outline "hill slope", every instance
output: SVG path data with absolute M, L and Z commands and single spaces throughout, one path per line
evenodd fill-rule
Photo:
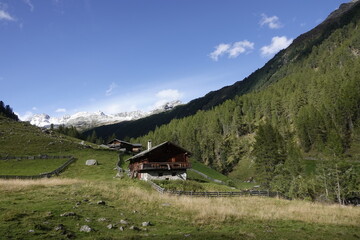
M 238 239 L 240 235 L 242 239 L 305 239 L 317 235 L 317 239 L 333 239 L 339 236 L 348 239 L 357 239 L 360 234 L 358 226 L 360 221 L 360 209 L 353 207 L 346 207 L 299 201 L 253 197 L 231 198 L 193 198 L 180 196 L 162 195 L 152 189 L 144 182 L 136 180 L 113 178 L 115 174 L 114 167 L 117 161 L 117 153 L 113 151 L 86 149 L 68 139 L 49 135 L 34 126 L 0 117 L 1 154 L 22 155 L 34 154 L 38 152 L 52 154 L 65 153 L 74 155 L 79 159 L 58 177 L 38 180 L 0 180 L 0 235 L 6 239 L 166 239 L 182 239 L 191 237 L 191 239 Z M 84 166 L 87 158 L 96 158 L 100 164 L 96 166 Z M 86 224 L 92 232 L 83 232 L 79 230 Z M 22 147 L 27 143 L 25 148 L 12 148 L 15 141 Z
M 286 49 L 281 51 L 261 68 L 257 70 L 248 77 L 229 86 L 224 87 L 216 91 L 211 92 L 200 98 L 191 101 L 187 104 L 177 107 L 171 111 L 150 116 L 139 120 L 124 122 L 117 124 L 102 126 L 94 129 L 97 135 L 105 139 L 115 133 L 118 138 L 131 137 L 137 137 L 143 135 L 159 126 L 168 123 L 173 119 L 178 119 L 193 115 L 200 110 L 208 110 L 228 100 L 247 93 L 263 89 L 282 78 L 283 76 L 279 74 L 279 70 L 289 63 L 300 60 L 308 55 L 314 46 L 320 45 L 331 33 L 345 25 L 358 16 L 358 12 L 359 2 L 354 2 L 356 1 L 341 5 L 339 9 L 334 12 L 322 23 L 312 30 L 296 38 L 292 44 Z M 84 133 L 90 135 L 93 130 L 90 130 Z
M 104 150 L 96 150 L 79 145 L 77 140 L 58 135 L 50 135 L 27 123 L 19 122 L 0 116 L 0 155 L 59 154 L 73 154 L 78 160 L 58 177 L 38 180 L 0 180 L 0 235 L 5 239 L 153 239 L 238 239 L 275 239 L 305 239 L 316 235 L 318 239 L 334 239 L 338 238 L 355 239 L 359 238 L 360 209 L 356 207 L 328 205 L 310 202 L 256 197 L 226 198 L 194 198 L 181 196 L 161 195 L 144 182 L 125 178 L 113 178 L 115 172 L 114 167 L 117 161 L 117 152 Z M 85 166 L 85 159 L 96 158 L 100 164 L 96 166 Z M 206 173 L 215 178 L 225 180 L 222 176 L 207 168 Z M 199 170 L 204 169 L 203 165 L 193 162 Z M 81 232 L 85 225 L 93 231 Z M 22 165 L 22 161 L 15 161 L 18 165 Z
M 162 126 L 135 141 L 145 142 L 149 139 L 156 143 L 168 140 L 172 141 L 191 151 L 196 159 L 224 173 L 228 173 L 245 180 L 252 177 L 266 186 L 296 195 L 302 191 L 302 196 L 317 198 L 325 194 L 327 198 L 339 198 L 346 190 L 349 196 L 360 196 L 360 170 L 358 162 L 360 154 L 360 30 L 360 2 L 354 2 L 344 5 L 315 29 L 301 36 L 287 49 L 281 52 L 255 74 L 264 73 L 266 66 L 269 71 L 275 70 L 269 75 L 265 74 L 256 81 L 252 82 L 253 91 L 236 97 L 208 111 L 201 111 L 190 117 L 172 120 L 169 124 Z M 312 172 L 305 173 L 304 169 L 310 169 L 303 160 L 301 155 L 308 159 L 317 160 Z M 339 173 L 344 177 L 338 184 L 342 190 L 337 189 L 334 179 L 340 180 Z M 328 181 L 332 182 L 332 196 L 329 197 Z M 323 178 L 319 175 L 321 171 L 329 173 Z

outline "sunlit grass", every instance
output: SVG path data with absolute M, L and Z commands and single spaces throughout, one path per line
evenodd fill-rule
M 194 221 L 203 223 L 216 222 L 220 222 L 229 219 L 243 219 L 250 218 L 258 220 L 291 220 L 309 223 L 345 225 L 360 226 L 360 208 L 352 206 L 342 206 L 335 204 L 330 205 L 326 204 L 297 200 L 292 201 L 281 199 L 262 197 L 246 197 L 212 198 L 178 196 L 174 196 L 166 194 L 162 195 L 154 191 L 146 190 L 138 187 L 133 186 L 123 189 L 122 195 L 129 199 L 141 199 L 146 202 L 168 202 L 190 213 L 194 216 Z M 98 190 L 112 198 L 118 194 L 118 189 L 112 185 L 100 186 L 94 183 L 88 183 L 89 188 Z
M 18 160 L 14 159 L 8 160 L 0 160 L 0 175 L 36 175 L 47 172 L 50 172 L 56 169 L 70 159 L 66 158 L 62 158 L 60 159 L 24 159 Z
M 314 234 L 319 234 L 318 239 L 331 239 L 335 236 L 339 236 L 343 239 L 356 239 L 360 234 L 360 209 L 356 207 L 343 207 L 336 205 L 327 205 L 302 201 L 292 201 L 260 197 L 208 198 L 202 198 L 180 197 L 156 192 L 145 182 L 127 178 L 107 180 L 84 180 L 73 178 L 53 178 L 36 180 L 0 180 L 0 234 L 7 239 L 19 238 L 26 239 L 63 239 L 61 233 L 54 231 L 54 227 L 61 223 L 79 239 L 111 239 L 143 238 L 148 239 L 183 239 L 185 235 L 190 234 L 193 239 L 237 239 L 240 235 L 242 239 L 305 239 Z M 106 226 L 110 223 L 116 223 L 124 219 L 139 227 L 143 221 L 151 221 L 154 225 L 138 232 L 130 230 L 126 225 L 124 233 L 116 229 L 109 230 Z M 90 234 L 79 233 L 79 227 L 86 224 L 97 230 Z M 59 215 L 68 211 L 76 213 L 76 217 L 64 218 Z M 97 205 L 98 200 L 106 201 L 105 206 Z M 35 235 L 29 235 L 29 229 L 35 229 Z M 106 222 L 99 222 L 98 218 L 106 218 Z M 84 220 L 90 218 L 90 223 Z M 274 234 L 269 234 L 270 229 Z
M 81 180 L 75 179 L 70 179 L 50 178 L 43 178 L 41 179 L 32 180 L 12 179 L 7 180 L 1 179 L 0 180 L 0 190 L 5 191 L 14 191 L 23 190 L 36 186 L 47 187 L 63 185 L 69 185 L 82 182 Z

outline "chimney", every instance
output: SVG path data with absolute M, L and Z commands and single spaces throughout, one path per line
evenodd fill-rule
M 152 144 L 151 140 L 148 141 L 147 150 L 150 150 L 152 148 Z

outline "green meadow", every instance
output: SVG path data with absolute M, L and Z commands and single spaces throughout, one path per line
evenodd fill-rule
M 38 128 L 22 123 L 0 119 L 0 155 L 5 156 L 23 156 L 44 154 L 53 155 L 71 155 L 78 159 L 57 177 L 34 180 L 0 180 L 0 239 L 325 239 L 360 239 L 360 208 L 351 206 L 328 205 L 305 201 L 258 197 L 218 198 L 195 198 L 160 194 L 151 188 L 146 182 L 130 179 L 126 176 L 122 178 L 115 178 L 119 156 L 117 152 L 103 149 L 87 143 L 81 145 L 79 140 L 52 133 L 42 133 Z M 35 159 L 31 160 L 1 160 L 1 174 L 37 174 L 44 171 L 52 170 L 62 164 L 65 159 Z M 183 186 L 208 191 L 225 191 L 232 188 L 223 184 L 217 184 L 189 171 L 190 180 Z M 193 167 L 211 177 L 228 183 L 232 179 L 206 167 L 193 159 Z M 96 159 L 99 165 L 85 166 L 87 159 Z M 90 232 L 79 231 L 84 224 L 91 228 Z M 15 142 L 19 148 L 14 148 Z

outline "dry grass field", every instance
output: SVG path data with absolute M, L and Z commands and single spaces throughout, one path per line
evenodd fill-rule
M 101 180 L 83 179 L 79 176 L 70 178 L 61 177 L 48 179 L 32 180 L 0 180 L 0 233 L 3 239 L 66 239 L 70 238 L 81 239 L 360 239 L 360 208 L 351 206 L 328 205 L 296 200 L 292 201 L 281 199 L 262 197 L 206 198 L 179 197 L 166 194 L 162 195 L 152 189 L 147 183 L 126 178 L 122 179 L 112 178 Z M 82 225 L 88 225 L 94 230 L 89 233 L 79 232 Z M 62 213 L 72 212 L 76 215 L 69 217 L 61 217 Z M 146 221 L 150 221 L 152 225 L 145 228 L 141 224 Z M 75 170 L 80 166 L 74 166 L 67 169 L 71 172 Z M 121 225 L 119 220 L 126 220 L 129 225 Z M 61 223 L 65 230 L 61 231 L 56 230 Z M 96 204 L 101 200 L 105 202 L 104 206 Z M 135 226 L 137 230 L 133 230 L 130 226 Z M 109 223 L 113 226 L 110 230 Z M 123 226 L 123 231 L 119 230 Z

